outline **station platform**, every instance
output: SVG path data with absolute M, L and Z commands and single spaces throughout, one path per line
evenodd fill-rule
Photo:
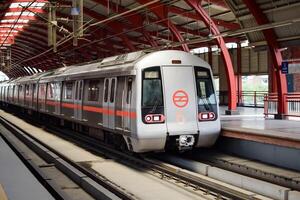
M 265 119 L 263 113 L 263 108 L 256 108 L 238 107 L 240 115 L 225 116 L 227 115 L 221 115 L 221 124 L 222 126 L 221 137 L 217 144 L 222 150 L 250 158 L 263 161 L 283 167 L 294 169 L 300 171 L 300 160 L 294 159 L 300 156 L 300 121 L 288 120 Z M 225 112 L 226 107 L 221 106 L 220 109 L 221 114 Z
M 260 142 L 293 148 L 300 148 L 300 121 L 287 120 L 265 119 L 263 113 L 263 109 L 257 108 L 239 108 L 241 114 L 233 116 L 227 116 L 223 115 L 221 116 L 222 126 L 222 136 L 226 137 L 230 137 Z
M 35 200 L 39 199 L 48 200 L 55 200 L 52 196 L 39 182 L 32 174 L 29 170 L 17 156 L 14 152 L 0 136 L 0 199 L 3 200 L 7 199 L 20 200 Z

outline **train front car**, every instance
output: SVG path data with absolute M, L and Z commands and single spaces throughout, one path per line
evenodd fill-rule
M 167 50 L 148 54 L 136 62 L 137 76 L 137 82 L 136 86 L 137 96 L 137 127 L 136 134 L 128 141 L 135 152 L 158 151 L 163 151 L 167 149 L 176 149 L 180 151 L 188 150 L 197 147 L 208 147 L 214 144 L 220 132 L 220 128 L 219 111 L 214 88 L 210 66 L 204 61 L 198 57 L 186 52 L 171 50 Z

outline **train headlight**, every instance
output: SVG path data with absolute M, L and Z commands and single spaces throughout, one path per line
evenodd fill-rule
M 152 117 L 149 115 L 148 114 L 145 118 L 146 122 L 151 122 L 152 121 Z
M 213 120 L 215 119 L 215 113 L 213 112 L 207 112 L 203 113 L 204 112 L 198 114 L 198 118 L 200 121 L 204 121 Z
M 148 123 L 161 123 L 165 121 L 165 119 L 164 115 L 160 114 L 149 114 L 145 116 L 145 122 Z

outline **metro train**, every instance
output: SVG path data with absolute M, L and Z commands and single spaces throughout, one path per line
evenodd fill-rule
M 65 67 L 3 82 L 0 85 L 0 97 L 1 105 L 15 108 L 42 118 L 58 120 L 59 126 L 68 124 L 75 129 L 82 130 L 90 135 L 106 142 L 125 147 L 129 151 L 140 153 L 145 152 L 157 152 L 172 149 L 183 151 L 199 147 L 208 147 L 214 144 L 220 132 L 220 124 L 219 109 L 214 88 L 212 72 L 209 64 L 198 57 L 189 53 L 175 50 L 166 50 L 162 51 L 150 52 L 141 51 L 105 58 L 96 62 Z

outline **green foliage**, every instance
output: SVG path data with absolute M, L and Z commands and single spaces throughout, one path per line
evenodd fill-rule
M 245 91 L 268 91 L 268 81 L 267 76 L 244 76 L 242 79 L 242 90 Z

